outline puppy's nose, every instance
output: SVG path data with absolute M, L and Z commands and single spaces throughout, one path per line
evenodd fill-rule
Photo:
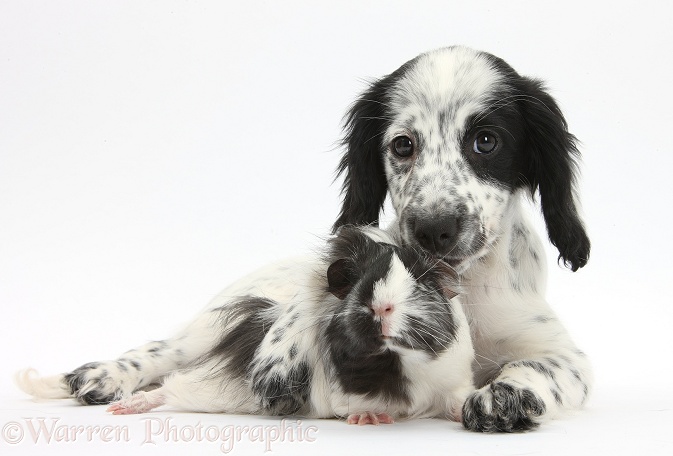
M 457 236 L 460 222 L 459 217 L 451 215 L 443 215 L 441 216 L 434 216 L 420 217 L 415 220 L 413 232 L 416 239 L 421 246 L 430 253 L 435 256 L 439 257 L 446 256 L 457 243 Z

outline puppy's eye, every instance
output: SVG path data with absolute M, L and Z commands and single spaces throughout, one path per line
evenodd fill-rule
M 477 135 L 473 145 L 473 152 L 480 154 L 488 154 L 494 151 L 498 143 L 497 138 L 493 133 L 489 132 L 481 132 Z
M 408 137 L 404 136 L 398 136 L 393 139 L 391 146 L 393 153 L 399 157 L 406 158 L 411 156 L 414 152 L 414 148 L 412 140 Z

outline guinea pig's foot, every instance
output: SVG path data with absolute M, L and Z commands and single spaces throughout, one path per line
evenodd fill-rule
M 156 390 L 149 392 L 140 392 L 133 394 L 130 398 L 124 399 L 113 404 L 107 408 L 107 411 L 115 415 L 140 414 L 151 410 L 165 403 L 165 399 L 162 393 L 158 393 L 157 395 Z
M 393 424 L 394 422 L 392 417 L 385 413 L 381 413 L 377 414 L 372 412 L 363 412 L 349 415 L 347 419 L 347 424 L 352 424 L 363 425 L 370 424 L 374 425 L 385 424 Z

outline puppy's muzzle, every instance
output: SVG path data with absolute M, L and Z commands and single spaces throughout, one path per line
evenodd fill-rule
M 461 217 L 449 214 L 437 215 L 424 214 L 416 217 L 411 221 L 412 227 L 411 231 L 419 245 L 435 257 L 443 257 L 449 254 L 455 247 L 458 241 L 458 235 L 461 224 Z

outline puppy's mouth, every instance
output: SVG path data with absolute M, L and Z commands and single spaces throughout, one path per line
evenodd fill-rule
M 473 249 L 473 253 L 468 253 L 462 256 L 454 256 L 448 255 L 441 259 L 443 261 L 454 269 L 458 274 L 462 274 L 464 272 L 476 261 L 488 254 L 494 241 L 483 238 L 479 238 L 479 244 Z
M 406 230 L 402 231 L 403 237 L 410 244 L 424 251 L 430 256 L 441 261 L 453 269 L 456 273 L 461 274 L 467 270 L 472 264 L 489 253 L 496 238 L 492 236 L 488 236 L 484 225 L 477 218 L 465 218 L 461 223 L 463 229 L 451 234 L 453 239 L 441 246 L 442 235 L 439 236 L 440 241 L 431 243 L 421 237 L 408 226 Z
M 483 256 L 485 244 L 488 244 L 485 226 L 477 214 L 468 214 L 466 208 L 458 207 L 451 210 L 440 210 L 428 211 L 413 206 L 409 206 L 402 211 L 399 221 L 400 234 L 404 242 L 427 253 L 431 257 L 440 260 L 458 272 L 464 269 L 477 258 Z

